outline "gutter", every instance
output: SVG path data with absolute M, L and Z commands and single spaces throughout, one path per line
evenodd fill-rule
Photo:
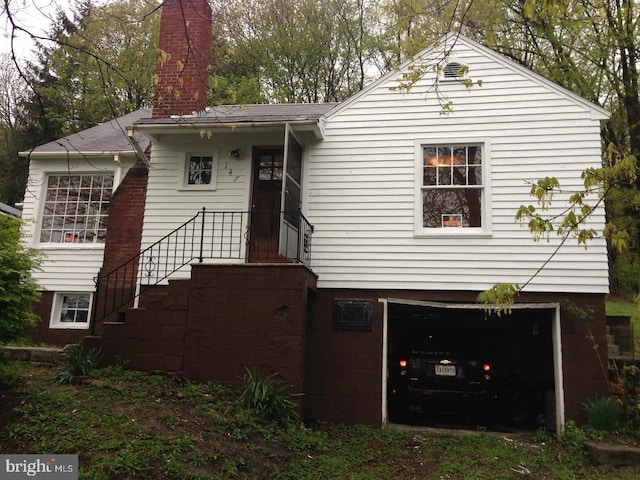
M 179 131 L 188 128 L 197 131 L 212 129 L 229 129 L 233 131 L 243 129 L 277 128 L 279 127 L 284 128 L 288 125 L 295 128 L 307 127 L 314 132 L 318 139 L 324 139 L 324 127 L 319 120 L 306 120 L 269 122 L 271 121 L 259 122 L 190 122 L 188 118 L 182 117 L 171 123 L 139 123 L 134 125 L 129 132 L 130 138 L 134 130 L 150 134 L 157 133 L 169 133 L 172 131 Z
M 36 152 L 26 151 L 18 152 L 19 157 L 28 158 L 49 158 L 61 156 L 72 158 L 97 157 L 113 157 L 117 155 L 137 154 L 136 150 L 128 151 L 117 150 L 119 151 L 105 151 L 85 152 L 87 151 L 79 152 L 66 152 L 50 151 Z

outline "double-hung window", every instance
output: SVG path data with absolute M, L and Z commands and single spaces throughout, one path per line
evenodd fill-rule
M 106 235 L 108 212 L 108 208 L 113 188 L 113 175 L 97 174 L 86 174 L 72 175 L 64 174 L 62 175 L 49 175 L 47 179 L 40 232 L 40 242 L 45 243 L 81 244 L 92 243 L 104 243 Z
M 484 205 L 485 190 L 483 170 L 485 166 L 485 143 L 461 143 L 439 144 L 419 144 L 419 179 L 420 185 L 417 202 L 418 213 L 416 217 L 420 224 L 416 226 L 419 233 L 460 233 L 466 230 L 481 231 L 485 230 Z

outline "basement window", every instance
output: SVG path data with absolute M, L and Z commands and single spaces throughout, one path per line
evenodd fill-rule
M 92 298 L 91 294 L 83 293 L 61 293 L 59 292 L 55 294 L 52 309 L 50 324 L 50 328 L 81 329 L 87 329 L 89 324 L 89 320 L 91 309 L 91 302 Z

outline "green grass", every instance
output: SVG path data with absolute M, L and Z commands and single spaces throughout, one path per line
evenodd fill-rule
M 452 432 L 442 433 L 394 428 L 379 429 L 362 426 L 322 425 L 319 431 L 308 430 L 299 424 L 287 425 L 265 419 L 239 402 L 241 390 L 210 383 L 197 383 L 181 378 L 111 368 L 95 371 L 90 384 L 62 385 L 54 383 L 56 369 L 17 363 L 6 371 L 21 376 L 21 381 L 7 382 L 0 390 L 3 406 L 0 416 L 0 453 L 79 453 L 81 479 L 214 479 L 335 480 L 438 479 L 575 479 L 592 480 L 606 478 L 635 479 L 640 477 L 640 467 L 607 468 L 593 466 L 587 460 L 582 446 L 583 434 L 575 428 L 559 440 L 540 433 L 526 436 L 481 432 Z
M 608 299 L 606 302 L 606 315 L 612 315 L 627 316 L 631 317 L 631 321 L 634 334 L 634 347 L 636 356 L 640 356 L 640 310 L 638 304 L 632 301 L 616 299 Z

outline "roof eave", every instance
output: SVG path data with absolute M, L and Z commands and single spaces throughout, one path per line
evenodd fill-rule
M 34 151 L 28 150 L 26 151 L 17 152 L 20 157 L 31 158 L 50 158 L 54 157 L 59 158 L 83 158 L 90 157 L 94 158 L 99 157 L 112 157 L 115 155 L 129 155 L 136 156 L 137 152 L 135 150 L 91 151 Z
M 321 123 L 320 119 L 306 120 L 251 122 L 208 122 L 204 121 L 196 122 L 189 122 L 188 119 L 183 118 L 184 122 L 167 123 L 137 123 L 132 126 L 132 130 L 137 131 L 152 137 L 159 134 L 180 133 L 184 133 L 186 129 L 195 132 L 200 132 L 210 130 L 228 130 L 232 131 L 247 130 L 255 130 L 275 128 L 284 128 L 288 125 L 298 130 L 305 130 L 312 131 L 318 139 L 324 139 L 324 128 Z

